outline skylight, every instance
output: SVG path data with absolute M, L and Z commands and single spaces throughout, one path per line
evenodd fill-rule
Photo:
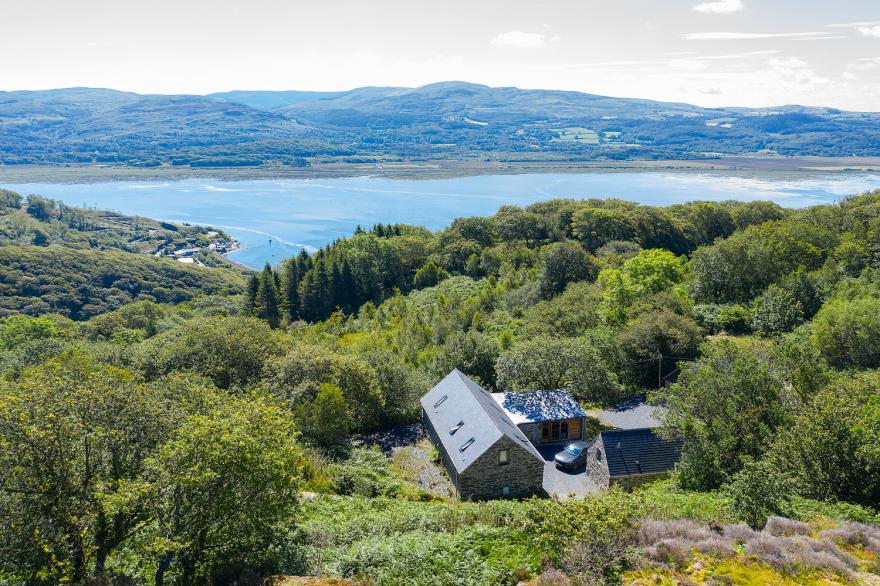
M 475 439 L 476 438 L 472 437 L 466 441 L 459 449 L 460 452 L 463 452 L 475 442 Z
M 449 430 L 449 435 L 454 435 L 464 424 L 463 420 L 458 422 L 458 423 Z
M 435 409 L 439 407 L 447 398 L 447 395 L 443 395 L 436 403 L 435 401 L 434 407 Z

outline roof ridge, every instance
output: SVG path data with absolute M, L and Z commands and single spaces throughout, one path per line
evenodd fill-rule
M 452 371 L 457 374 L 477 401 L 499 433 L 522 444 L 532 455 L 543 461 L 543 458 L 534 446 L 501 406 L 495 400 L 490 392 L 456 368 Z M 504 425 L 499 424 L 503 421 Z

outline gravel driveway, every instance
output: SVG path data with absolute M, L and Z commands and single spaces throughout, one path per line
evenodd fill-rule
M 545 466 L 543 480 L 543 488 L 549 495 L 564 499 L 575 497 L 582 497 L 601 490 L 587 473 L 585 465 L 571 470 L 561 470 L 556 467 L 552 457 L 563 448 L 563 444 L 551 446 L 542 446 L 537 449 L 545 459 Z

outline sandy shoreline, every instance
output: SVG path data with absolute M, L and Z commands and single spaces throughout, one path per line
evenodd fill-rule
M 231 181 L 259 179 L 317 179 L 373 176 L 402 180 L 441 179 L 485 175 L 511 175 L 533 173 L 609 173 L 649 171 L 692 172 L 721 172 L 733 174 L 828 174 L 862 172 L 880 172 L 880 158 L 846 157 L 731 157 L 715 159 L 639 161 L 569 161 L 557 160 L 535 161 L 476 161 L 460 160 L 366 163 L 318 162 L 307 168 L 288 168 L 272 167 L 195 169 L 187 167 L 171 167 L 141 168 L 97 165 L 63 166 L 0 165 L 0 183 L 88 183 L 118 181 L 184 180 L 201 178 Z

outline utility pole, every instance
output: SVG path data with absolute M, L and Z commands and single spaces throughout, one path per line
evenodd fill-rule
M 663 357 L 662 353 L 658 353 L 657 357 L 658 363 L 658 391 L 662 386 L 662 361 Z

